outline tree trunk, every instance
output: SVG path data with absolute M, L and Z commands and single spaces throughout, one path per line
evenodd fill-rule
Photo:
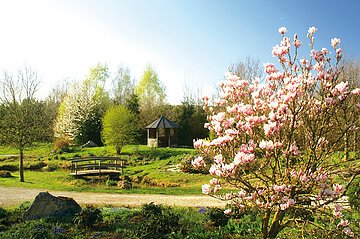
M 121 151 L 122 147 L 120 146 L 116 146 L 116 151 L 119 156 L 121 153 Z
M 348 132 L 345 132 L 344 137 L 344 151 L 345 161 L 348 161 L 349 155 L 349 137 Z
M 19 172 L 20 182 L 24 182 L 24 174 L 23 159 L 24 157 L 23 152 L 23 148 L 21 145 L 20 149 L 19 168 Z
M 278 234 L 283 228 L 283 227 L 280 223 L 282 220 L 285 214 L 285 211 L 277 211 L 275 214 L 271 224 L 270 230 L 268 232 L 268 238 L 272 239 L 276 238 L 276 237 Z

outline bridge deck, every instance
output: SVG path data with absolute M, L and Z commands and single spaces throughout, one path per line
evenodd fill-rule
M 89 176 L 106 175 L 115 174 L 119 174 L 122 172 L 118 170 L 112 170 L 106 169 L 100 170 L 96 169 L 98 170 L 84 170 L 73 172 L 71 172 L 71 175 L 76 176 Z

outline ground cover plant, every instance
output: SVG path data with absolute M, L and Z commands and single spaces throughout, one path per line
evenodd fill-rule
M 355 227 L 351 226 L 351 220 L 344 218 L 344 207 L 341 203 L 347 189 L 359 174 L 359 154 L 350 155 L 347 147 L 348 137 L 350 129 L 359 127 L 359 102 L 360 88 L 356 88 L 348 82 L 341 64 L 342 51 L 339 47 L 340 41 L 337 37 L 330 40 L 333 54 L 325 48 L 318 50 L 314 48 L 316 27 L 310 27 L 307 36 L 310 47 L 310 56 L 307 52 L 304 58 L 300 58 L 303 54 L 301 50 L 302 43 L 296 33 L 291 40 L 285 27 L 280 27 L 279 32 L 282 37 L 280 44 L 273 47 L 272 55 L 278 60 L 279 66 L 269 63 L 265 64 L 265 82 L 258 79 L 248 81 L 230 73 L 226 75 L 226 80 L 220 83 L 220 98 L 213 101 L 204 96 L 204 107 L 207 111 L 209 122 L 206 126 L 214 136 L 212 140 L 198 140 L 193 145 L 203 154 L 192 162 L 196 168 L 205 165 L 204 159 L 212 160 L 209 172 L 215 177 L 202 187 L 203 193 L 229 201 L 229 208 L 224 211 L 227 215 L 238 214 L 249 208 L 253 208 L 260 212 L 262 223 L 261 230 L 262 238 L 275 238 L 288 227 L 298 227 L 304 230 L 303 235 L 325 235 L 336 238 L 357 236 L 352 231 Z M 220 193 L 223 182 L 229 183 L 238 189 L 232 193 Z M 341 159 L 334 157 L 334 150 L 344 148 L 344 155 Z
M 204 239 L 235 238 L 261 238 L 261 218 L 258 210 L 247 210 L 237 215 L 225 215 L 222 208 L 190 208 L 168 207 L 151 203 L 135 208 L 123 208 L 109 207 L 97 208 L 89 205 L 84 207 L 82 211 L 73 217 L 63 218 L 42 219 L 27 221 L 23 221 L 22 214 L 31 204 L 25 203 L 17 207 L 4 209 L 0 207 L 0 238 L 8 239 L 47 238 L 55 239 L 72 238 L 128 238 L 135 239 L 144 238 L 148 239 L 153 238 L 183 239 L 188 238 Z M 313 233 L 306 233 L 300 228 L 289 228 L 279 233 L 278 239 L 295 238 L 334 238 L 330 230 L 327 234 L 322 231 L 318 231 L 314 226 Z M 359 224 L 360 215 L 358 211 L 349 214 L 345 211 L 344 216 L 350 220 Z M 321 224 L 326 228 L 332 225 L 331 223 L 325 221 Z M 345 235 L 339 235 L 335 238 L 345 238 Z M 359 232 L 355 230 L 354 233 Z

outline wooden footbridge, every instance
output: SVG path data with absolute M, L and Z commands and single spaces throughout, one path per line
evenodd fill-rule
M 83 158 L 78 157 L 71 159 L 71 170 L 70 174 L 74 176 L 91 176 L 112 175 L 124 175 L 125 161 L 127 161 L 123 159 L 118 157 L 85 157 Z

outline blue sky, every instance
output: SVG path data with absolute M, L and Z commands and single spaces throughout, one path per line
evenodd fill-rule
M 227 67 L 249 56 L 262 62 L 277 62 L 271 55 L 272 47 L 280 41 L 279 27 L 286 26 L 290 37 L 297 32 L 303 44 L 302 56 L 308 56 L 306 34 L 309 26 L 318 27 L 316 48 L 326 47 L 330 50 L 330 38 L 339 37 L 342 42 L 341 46 L 346 53 L 353 58 L 360 58 L 360 20 L 358 16 L 360 8 L 360 1 L 320 1 L 240 0 L 236 1 L 224 0 L 111 0 L 31 0 L 9 0 L 0 2 L 0 69 L 14 70 L 23 65 L 30 66 L 38 72 L 42 80 L 40 95 L 45 95 L 56 82 L 66 79 L 82 80 L 90 68 L 99 62 L 107 64 L 113 73 L 120 64 L 130 68 L 133 78 L 138 80 L 147 64 L 152 64 L 166 87 L 169 102 L 175 104 L 181 102 L 184 86 L 200 90 L 202 94 L 211 94 L 218 82 L 222 79 Z

